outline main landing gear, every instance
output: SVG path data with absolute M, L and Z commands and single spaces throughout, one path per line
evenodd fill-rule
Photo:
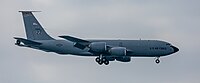
M 95 61 L 100 65 L 102 65 L 104 63 L 106 65 L 110 64 L 109 63 L 109 61 L 104 57 L 100 56 L 96 58 Z
M 155 63 L 156 62 L 158 65 L 160 62 L 159 57 L 156 57 Z

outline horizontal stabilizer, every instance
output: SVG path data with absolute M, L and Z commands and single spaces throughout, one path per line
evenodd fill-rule
M 19 41 L 24 43 L 26 45 L 41 45 L 43 43 L 36 42 L 34 41 L 21 38 L 14 37 L 14 39 L 20 40 Z
M 21 12 L 42 12 L 40 11 L 18 11 Z

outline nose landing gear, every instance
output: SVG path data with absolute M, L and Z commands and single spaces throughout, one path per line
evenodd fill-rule
M 155 61 L 158 65 L 160 62 L 159 57 L 157 57 Z

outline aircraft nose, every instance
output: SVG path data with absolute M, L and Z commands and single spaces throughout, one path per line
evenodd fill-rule
M 170 46 L 173 48 L 174 52 L 174 53 L 179 51 L 180 50 L 176 47 L 174 46 Z

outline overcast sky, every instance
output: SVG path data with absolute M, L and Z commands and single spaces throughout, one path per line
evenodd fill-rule
M 200 36 L 200 0 L 1 0 L 0 3 L 0 37 L 1 41 L 0 46 L 0 83 L 200 83 Z M 69 55 L 63 56 L 53 53 L 47 53 L 42 51 L 26 48 L 21 48 L 14 45 L 15 41 L 13 38 L 14 36 L 26 38 L 21 14 L 18 11 L 20 10 L 40 10 L 40 13 L 34 13 L 36 17 L 41 23 L 45 29 L 52 37 L 56 38 L 60 35 L 71 35 L 85 39 L 91 38 L 108 39 L 150 39 L 163 40 L 169 42 L 178 47 L 179 47 L 180 51 L 167 57 L 162 57 L 159 65 L 154 62 L 154 58 L 132 58 L 131 63 L 111 62 L 109 66 L 100 66 L 94 61 L 95 57 L 80 57 Z

